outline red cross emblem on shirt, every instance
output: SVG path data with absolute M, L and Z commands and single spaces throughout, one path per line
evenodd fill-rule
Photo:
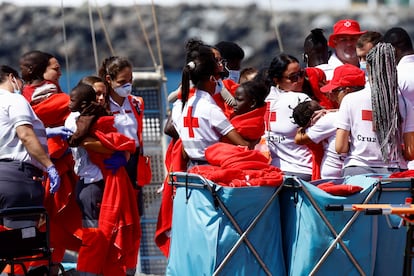
M 272 122 L 276 122 L 276 112 L 273 111 L 272 113 L 270 110 L 270 104 L 271 103 L 267 102 L 267 107 L 264 117 L 265 115 L 265 118 L 266 130 L 270 130 L 270 123 Z
M 373 121 L 373 114 L 372 110 L 362 110 L 362 115 L 361 113 L 362 119 L 362 120 L 369 121 Z
M 189 107 L 188 108 L 187 117 L 184 117 L 184 127 L 188 127 L 189 129 L 189 137 L 192 138 L 194 137 L 194 132 L 193 128 L 198 128 L 199 126 L 198 122 L 198 118 L 192 117 L 192 113 L 193 107 L 191 106 Z

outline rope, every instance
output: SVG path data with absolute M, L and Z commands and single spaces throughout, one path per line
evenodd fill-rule
M 104 22 L 101 9 L 100 8 L 98 5 L 98 4 L 97 0 L 95 0 L 95 3 L 97 11 L 99 16 L 100 22 L 102 26 L 104 32 L 105 38 L 107 42 L 109 48 L 112 56 L 115 56 L 115 52 L 112 46 L 110 38 Z
M 145 41 L 151 57 L 153 63 L 155 68 L 157 67 L 157 65 L 154 54 L 151 47 L 147 33 L 144 25 L 143 22 L 142 18 L 139 12 L 137 4 L 134 4 L 134 5 L 137 15 L 140 26 L 143 32 L 144 38 Z
M 95 64 L 95 68 L 97 73 L 99 72 L 99 65 L 97 49 L 96 42 L 94 26 L 93 24 L 92 9 L 89 1 L 88 0 L 89 18 L 90 24 L 91 36 L 93 48 Z
M 279 45 L 280 51 L 280 52 L 284 52 L 284 49 L 282 39 L 279 30 L 278 26 L 279 24 L 275 22 L 275 25 L 274 30 L 276 39 Z M 272 4 L 272 1 L 275 1 L 273 0 L 269 0 L 269 3 L 271 15 L 273 21 L 275 21 L 274 12 Z
M 154 1 L 152 0 L 152 13 L 153 17 L 155 34 L 156 40 L 157 49 L 160 63 L 161 68 L 163 68 L 164 67 L 162 54 L 161 51 L 160 37 L 158 28 L 158 24 L 156 15 Z M 164 76 L 164 72 L 162 72 L 163 74 Z
M 383 160 L 386 162 L 398 160 L 401 155 L 401 115 L 399 111 L 398 92 L 398 86 L 396 64 L 395 51 L 394 47 L 388 43 L 379 43 L 368 53 L 367 58 L 369 81 L 371 85 L 371 95 L 373 115 L 373 125 L 380 147 Z
M 65 18 L 64 9 L 63 0 L 61 0 L 61 9 L 62 27 L 62 32 L 63 40 L 65 51 L 65 63 L 67 79 L 67 91 L 69 91 L 71 89 L 70 84 L 70 78 L 69 61 L 67 47 L 66 26 L 65 28 Z

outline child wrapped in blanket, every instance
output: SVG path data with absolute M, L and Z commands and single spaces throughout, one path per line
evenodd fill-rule
M 136 195 L 130 182 L 125 167 L 127 155 L 135 151 L 135 141 L 117 132 L 114 126 L 114 119 L 105 108 L 96 102 L 96 93 L 91 85 L 79 84 L 70 92 L 70 102 L 69 106 L 72 112 L 81 112 L 76 121 L 76 130 L 69 141 L 70 147 L 83 146 L 87 149 L 90 160 L 102 171 L 104 182 L 104 188 L 98 211 L 98 225 L 90 228 L 83 228 L 82 239 L 82 246 L 79 252 L 77 270 L 94 274 L 115 275 L 125 275 L 128 270 L 136 267 L 139 246 L 141 234 L 139 216 L 136 202 Z

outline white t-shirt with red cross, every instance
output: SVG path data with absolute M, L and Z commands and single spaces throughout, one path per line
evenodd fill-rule
M 228 133 L 234 128 L 222 111 L 216 104 L 214 100 L 208 92 L 200 90 L 196 90 L 195 94 L 190 98 L 189 98 L 182 111 L 182 104 L 181 100 L 178 100 L 174 103 L 172 111 L 172 118 L 174 125 L 182 140 L 184 149 L 191 160 L 205 160 L 205 149 L 209 146 L 219 142 L 220 138 Z
M 126 136 L 135 140 L 137 148 L 139 145 L 139 141 L 137 133 L 138 123 L 134 113 L 133 108 L 127 98 L 125 98 L 121 106 L 110 97 L 109 96 L 109 101 L 110 111 L 113 112 L 114 118 L 114 125 L 118 132 Z
M 346 154 L 341 155 L 336 152 L 335 147 L 336 128 L 335 124 L 338 115 L 337 112 L 329 112 L 318 120 L 314 125 L 306 129 L 306 133 L 311 140 L 316 144 L 322 142 L 324 149 L 324 155 L 320 166 L 321 170 L 321 179 L 334 178 L 340 178 L 342 170 L 343 164 Z
M 407 169 L 407 164 L 402 155 L 397 160 L 393 160 L 387 163 L 383 161 L 377 137 L 373 130 L 372 117 L 371 90 L 368 84 L 365 89 L 346 95 L 342 101 L 338 113 L 336 127 L 342 129 L 350 131 L 350 147 L 348 156 L 344 162 L 344 167 L 353 166 L 383 167 L 394 168 L 398 168 Z M 414 132 L 414 112 L 413 107 L 410 102 L 399 95 L 399 110 L 403 119 L 402 128 L 402 133 Z
M 312 174 L 312 157 L 311 152 L 307 146 L 303 145 L 298 145 L 294 142 L 294 138 L 297 132 L 298 126 L 294 122 L 292 117 L 293 109 L 301 102 L 311 100 L 306 94 L 297 92 L 287 92 L 279 90 L 275 87 L 271 87 L 270 92 L 266 99 L 268 109 L 265 115 L 266 132 L 265 133 L 266 140 L 271 154 L 272 161 L 272 165 L 278 167 L 283 171 L 306 174 Z

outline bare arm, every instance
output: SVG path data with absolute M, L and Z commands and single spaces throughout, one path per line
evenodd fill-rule
M 114 153 L 114 151 L 104 147 L 100 141 L 94 138 L 90 137 L 86 137 L 81 143 L 81 144 L 85 149 L 93 151 L 99 153 L 106 154 L 110 154 Z
M 32 126 L 30 125 L 21 125 L 16 128 L 16 131 L 17 135 L 22 142 L 25 147 L 30 155 L 40 163 L 46 168 L 52 165 L 54 165 L 53 164 L 48 155 L 43 148 L 34 131 Z
M 336 134 L 335 148 L 337 153 L 347 153 L 349 150 L 349 136 L 350 132 L 346 130 L 342 129 L 337 129 Z
M 309 137 L 306 133 L 304 129 L 300 127 L 301 128 L 298 128 L 297 132 L 294 139 L 295 143 L 299 145 L 305 145 L 310 143 L 314 143 Z
M 403 133 L 404 146 L 404 150 L 403 155 L 404 153 L 404 158 L 409 161 L 412 160 L 414 160 L 414 132 Z

